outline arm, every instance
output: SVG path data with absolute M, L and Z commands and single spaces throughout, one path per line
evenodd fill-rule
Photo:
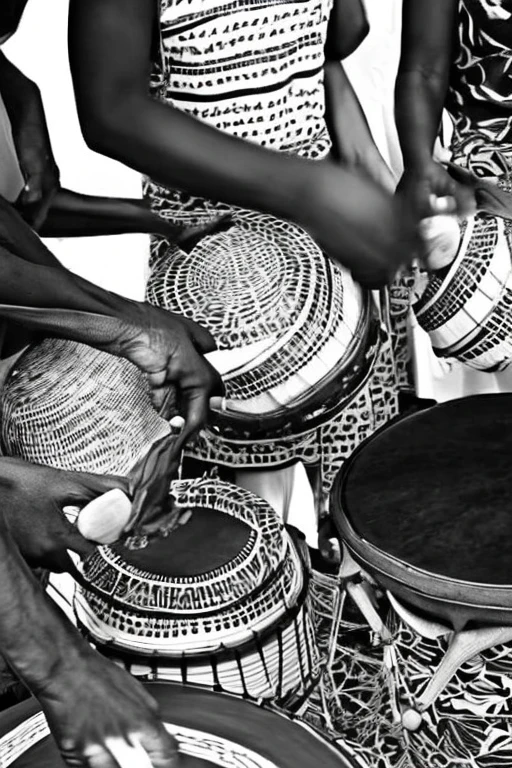
M 449 74 L 453 51 L 453 40 L 456 28 L 457 0 L 436 0 L 426 3 L 421 0 L 403 0 L 402 50 L 395 91 L 395 110 L 398 133 L 404 161 L 404 174 L 398 189 L 412 201 L 419 217 L 427 217 L 437 212 L 432 198 L 448 198 L 451 211 L 463 215 L 474 213 L 475 205 L 474 195 L 469 187 L 464 187 L 453 180 L 445 168 L 433 160 L 433 149 L 440 123 L 449 81 Z
M 336 61 L 327 61 L 325 67 L 326 113 L 326 117 L 332 144 L 332 151 L 334 159 L 350 168 L 357 169 L 366 174 L 386 190 L 393 191 L 395 187 L 394 177 L 382 157 L 374 141 L 365 115 L 355 92 L 340 62 Z
M 338 61 L 345 59 L 355 51 L 367 36 L 370 29 L 362 0 L 334 0 L 333 6 L 329 21 L 325 52 L 327 60 Z
M 173 227 L 160 217 L 152 212 L 144 200 L 102 197 L 81 194 L 61 188 L 55 196 L 45 221 L 40 230 L 41 237 L 72 237 L 114 235 L 132 233 L 142 233 L 161 234 L 170 237 L 174 234 L 178 239 L 182 230 L 177 227 Z
M 8 204 L 0 200 L 0 317 L 52 335 L 85 343 L 129 360 L 146 374 L 155 406 L 161 408 L 169 385 L 177 387 L 187 425 L 181 436 L 184 442 L 207 420 L 209 396 L 222 393 L 221 378 L 201 354 L 215 349 L 215 342 L 207 331 L 194 323 L 148 304 L 131 301 L 104 290 L 64 269 Z
M 358 98 L 344 69 L 341 61 L 356 50 L 370 31 L 362 0 L 335 0 L 329 23 L 325 52 L 326 61 L 324 72 L 326 103 L 326 119 L 332 143 L 332 154 L 334 159 L 348 167 L 366 173 L 383 188 L 393 191 L 395 186 L 394 178 L 377 149 L 364 113 Z
M 156 704 L 133 678 L 113 664 L 101 658 L 78 633 L 52 601 L 48 599 L 24 562 L 2 516 L 0 520 L 0 650 L 14 671 L 39 700 L 66 765 L 82 765 L 92 751 L 95 755 L 95 765 L 102 768 L 115 768 L 117 764 L 110 750 L 111 738 L 118 737 L 128 747 L 131 738 L 136 737 L 147 751 L 150 764 L 159 768 L 173 768 L 176 755 L 174 742 L 167 734 L 158 717 Z M 3 502 L 9 498 L 11 478 L 0 460 L 0 492 Z M 33 498 L 29 509 L 33 513 Z
M 53 197 L 59 186 L 59 172 L 54 159 L 49 136 L 40 92 L 37 86 L 30 80 L 0 52 L 0 90 L 10 119 L 17 156 L 25 181 L 25 185 L 16 203 L 28 222 L 37 229 L 44 220 Z
M 0 39 L 15 32 L 18 26 L 28 1 L 29 0 L 3 0 L 0 9 Z
M 193 227 L 178 227 L 152 211 L 146 201 L 139 199 L 128 199 L 92 196 L 81 194 L 64 189 L 59 189 L 54 198 L 47 216 L 40 230 L 41 237 L 66 237 L 99 236 L 138 233 L 158 234 L 179 245 L 183 250 L 189 250 L 204 236 L 229 225 L 229 217 L 219 217 L 204 225 Z
M 397 126 L 405 167 L 409 169 L 421 168 L 431 162 L 433 148 L 439 127 L 448 86 L 457 8 L 457 0 L 436 0 L 426 3 L 421 0 L 403 0 L 402 47 L 395 93 L 395 109 Z
M 292 220 L 305 228 L 330 255 L 352 270 L 362 282 L 385 283 L 399 264 L 407 260 L 412 249 L 408 216 L 373 184 L 345 169 L 277 153 L 221 132 L 170 106 L 152 99 L 148 92 L 151 48 L 157 5 L 153 0 L 71 0 L 69 25 L 70 59 L 79 115 L 85 139 L 91 148 L 116 159 L 170 187 Z M 383 221 L 378 235 L 368 224 L 369 219 Z

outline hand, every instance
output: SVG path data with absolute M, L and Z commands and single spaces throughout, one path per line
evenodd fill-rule
M 88 648 L 75 663 L 73 669 L 57 669 L 43 690 L 36 693 L 66 765 L 73 768 L 118 768 L 119 764 L 114 757 L 117 753 L 137 744 L 146 751 L 152 768 L 176 768 L 179 759 L 175 741 L 165 729 L 159 717 L 157 704 L 140 683 L 123 670 Z M 139 763 L 135 752 L 126 756 L 124 765 L 136 767 Z
M 188 253 L 205 237 L 228 229 L 232 226 L 233 222 L 232 218 L 229 214 L 217 217 L 212 221 L 200 225 L 184 228 L 177 237 L 173 227 L 173 234 L 169 233 L 169 239 L 174 242 L 184 251 Z
M 468 186 L 464 186 L 453 179 L 444 166 L 433 161 L 419 170 L 406 170 L 397 188 L 397 194 L 408 200 L 419 219 L 428 218 L 439 213 L 448 214 L 455 214 L 459 216 L 469 216 L 475 214 L 476 206 L 474 191 Z M 445 198 L 447 207 L 441 211 L 435 207 L 434 198 Z
M 17 458 L 0 458 L 0 493 L 2 501 L 2 514 L 11 535 L 28 564 L 33 567 L 42 567 L 58 573 L 73 568 L 67 550 L 73 551 L 84 558 L 94 550 L 95 545 L 83 538 L 75 526 L 68 521 L 62 510 L 66 506 L 83 506 L 93 499 L 113 488 L 128 489 L 128 482 L 121 478 L 106 477 L 90 474 L 64 471 L 29 463 Z
M 308 231 L 329 256 L 351 270 L 355 279 L 365 286 L 372 288 L 380 287 L 390 282 L 399 268 L 412 261 L 419 246 L 416 231 L 416 219 L 404 201 L 389 194 L 367 179 L 345 170 L 329 161 L 311 163 L 309 184 L 304 191 L 296 221 Z
M 215 341 L 208 331 L 192 321 L 148 304 L 138 304 L 138 314 L 133 321 L 126 322 L 122 333 L 116 340 L 117 354 L 121 355 L 139 367 L 146 374 L 152 393 L 153 403 L 165 419 L 172 415 L 166 397 L 170 386 L 177 389 L 177 408 L 185 420 L 185 425 L 176 444 L 176 451 L 180 450 L 188 439 L 207 422 L 210 396 L 222 395 L 224 390 L 220 376 L 203 355 L 216 349 Z

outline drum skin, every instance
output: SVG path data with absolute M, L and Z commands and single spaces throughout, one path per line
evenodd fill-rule
M 267 760 L 276 768 L 310 768 L 317 766 L 324 768 L 357 768 L 362 765 L 341 745 L 336 749 L 314 731 L 295 723 L 287 717 L 226 695 L 168 684 L 154 683 L 146 687 L 158 703 L 163 721 L 175 725 L 193 729 L 225 739 L 248 749 Z M 64 768 L 64 764 L 52 739 L 48 736 L 29 749 L 11 764 L 12 768 Z M 2 753 L 2 736 L 39 711 L 37 703 L 30 700 L 0 715 L 0 756 Z M 179 768 L 207 768 L 214 763 L 182 754 Z
M 512 470 L 509 458 L 512 447 L 512 395 L 483 395 L 449 402 L 394 421 L 360 446 L 343 468 L 332 491 L 332 505 L 335 524 L 341 538 L 356 561 L 384 587 L 414 606 L 451 622 L 458 630 L 469 621 L 497 624 L 512 624 L 512 559 L 509 554 Z

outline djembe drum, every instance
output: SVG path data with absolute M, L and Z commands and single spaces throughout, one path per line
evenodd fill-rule
M 213 429 L 218 436 L 233 442 L 249 442 L 298 436 L 320 426 L 342 411 L 371 375 L 381 343 L 381 326 L 371 294 L 354 282 L 349 272 L 326 256 L 308 234 L 294 225 L 257 212 L 235 211 L 230 228 L 206 237 L 188 254 L 164 241 L 154 258 L 146 295 L 150 302 L 196 321 L 208 329 L 216 340 L 218 350 L 209 357 L 221 374 L 226 387 L 227 410 L 213 412 Z
M 435 354 L 440 357 L 454 358 L 476 369 L 498 371 L 507 367 L 512 359 L 512 262 L 511 253 L 512 241 L 509 220 L 481 212 L 465 223 L 458 252 L 453 262 L 444 268 L 423 276 L 419 283 L 413 308 L 420 325 L 429 335 Z
M 331 496 L 334 520 L 343 545 L 344 559 L 337 578 L 324 576 L 315 591 L 321 627 L 318 640 L 332 654 L 321 685 L 322 696 L 310 706 L 308 717 L 346 738 L 372 767 L 445 768 L 461 765 L 490 768 L 512 765 L 512 565 L 509 559 L 512 473 L 509 450 L 512 446 L 512 395 L 473 397 L 443 404 L 398 420 L 384 428 L 358 449 L 338 477 Z
M 314 765 L 324 768 L 365 768 L 344 743 L 331 744 L 305 724 L 279 713 L 224 695 L 173 685 L 155 683 L 148 686 L 148 690 L 158 703 L 165 726 L 177 741 L 180 755 L 180 765 L 184 768 L 208 768 L 212 766 L 227 768 L 309 768 Z M 32 700 L 16 706 L 0 715 L 0 765 L 4 768 L 63 768 L 64 764 L 50 733 L 44 716 L 36 702 Z
M 171 485 L 177 511 L 182 510 L 188 519 L 168 536 L 151 541 L 144 548 L 130 549 L 126 546 L 102 547 L 82 565 L 83 582 L 75 593 L 75 608 L 78 624 L 104 654 L 122 662 L 132 673 L 150 680 L 155 679 L 207 685 L 214 689 L 257 699 L 268 699 L 292 706 L 303 698 L 318 680 L 320 667 L 308 594 L 308 575 L 300 551 L 270 506 L 253 494 L 229 484 L 209 479 L 175 482 Z
M 291 706 L 305 696 L 318 677 L 319 660 L 309 606 L 308 570 L 305 558 L 270 506 L 247 491 L 217 480 L 177 482 L 173 487 L 175 503 L 190 518 L 165 538 L 158 538 L 143 549 L 101 547 L 83 566 L 83 583 L 75 594 L 74 607 L 78 622 L 103 652 L 123 659 L 135 673 L 151 678 L 194 682 L 246 696 L 286 702 Z M 5 453 L 63 469 L 125 476 L 155 440 L 169 432 L 169 426 L 152 408 L 144 379 L 132 364 L 80 344 L 64 341 L 46 340 L 28 350 L 17 362 L 5 385 L 2 407 L 2 435 Z

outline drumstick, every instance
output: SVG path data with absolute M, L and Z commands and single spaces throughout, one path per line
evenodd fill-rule
M 110 737 L 105 740 L 105 745 L 118 764 L 119 768 L 153 768 L 151 759 L 137 737 L 132 735 L 130 737 L 131 745 L 127 740 L 120 737 Z

